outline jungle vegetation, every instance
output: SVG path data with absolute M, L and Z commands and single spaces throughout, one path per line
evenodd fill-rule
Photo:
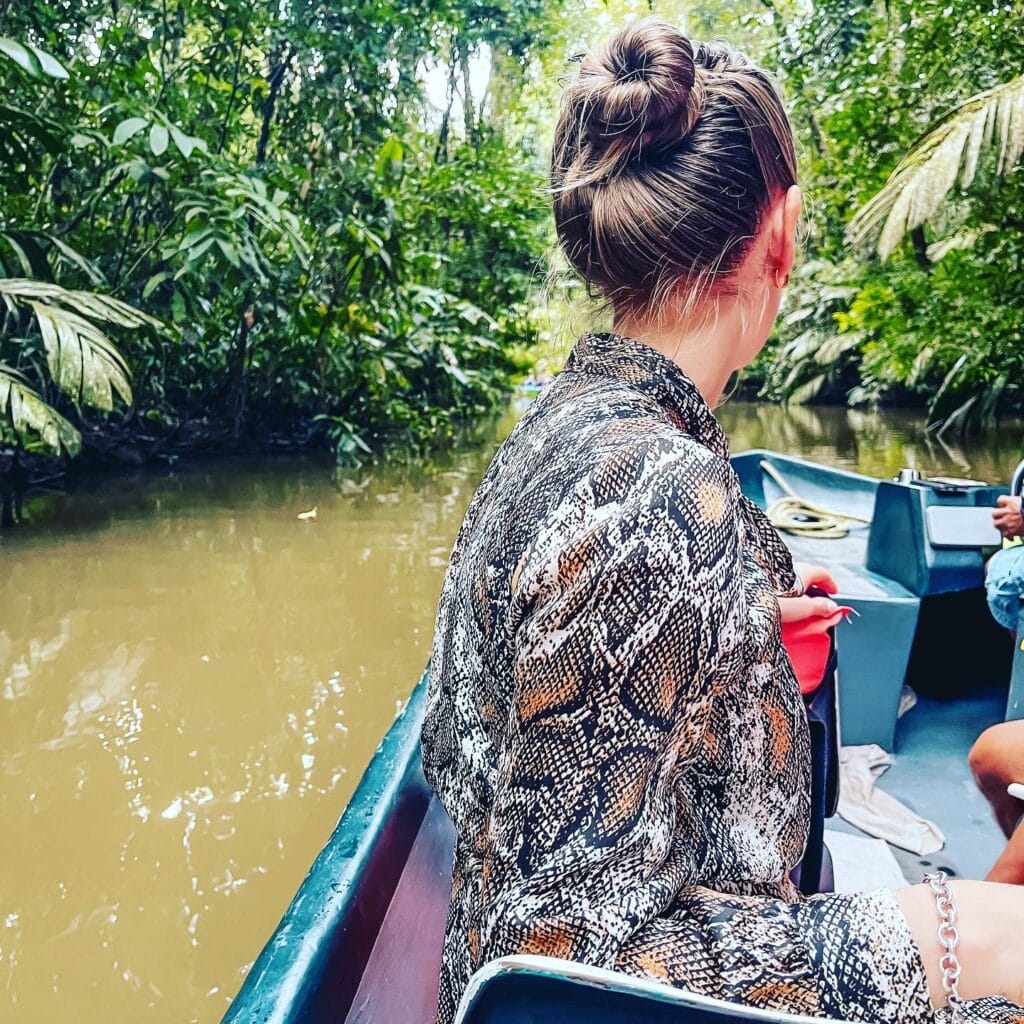
M 749 390 L 792 401 L 919 402 L 948 427 L 1024 406 L 1024 174 L 1024 0 L 722 0 L 690 3 L 625 0 L 288 0 L 274 5 L 221 0 L 0 0 L 0 445 L 9 471 L 40 455 L 65 460 L 81 452 L 124 458 L 211 448 L 318 446 L 343 459 L 366 458 L 390 444 L 437 443 L 458 421 L 494 406 L 535 360 L 539 344 L 557 334 L 549 312 L 572 304 L 573 288 L 546 289 L 552 234 L 543 187 L 546 143 L 567 61 L 623 19 L 652 11 L 681 23 L 694 38 L 723 34 L 774 69 L 785 89 L 800 143 L 807 212 L 802 261 L 776 335 L 746 383 Z

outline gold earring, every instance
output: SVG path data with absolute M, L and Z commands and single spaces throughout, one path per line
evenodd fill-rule
M 775 283 L 780 290 L 786 287 L 790 278 L 789 272 L 786 272 L 781 281 L 779 273 L 780 268 L 776 267 L 774 272 L 775 274 Z

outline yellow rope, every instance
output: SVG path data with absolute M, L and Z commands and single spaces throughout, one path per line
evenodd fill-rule
M 783 491 L 785 496 L 774 501 L 767 511 L 768 518 L 777 529 L 816 539 L 840 539 L 848 535 L 851 523 L 868 524 L 871 520 L 826 508 L 798 497 L 772 464 L 763 459 L 760 464 L 761 468 Z

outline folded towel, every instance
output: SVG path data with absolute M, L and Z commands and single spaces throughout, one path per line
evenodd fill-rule
M 919 856 L 935 853 L 945 845 L 945 837 L 936 824 L 921 817 L 876 785 L 877 780 L 893 763 L 893 757 L 877 745 L 843 746 L 840 756 L 840 790 L 838 813 L 847 822 L 869 835 L 880 838 Z

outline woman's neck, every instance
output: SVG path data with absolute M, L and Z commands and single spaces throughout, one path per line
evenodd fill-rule
M 666 320 L 659 322 L 626 313 L 616 314 L 613 326 L 614 332 L 649 345 L 677 364 L 695 384 L 710 408 L 716 407 L 734 370 L 744 362 L 736 357 L 743 349 L 743 331 L 735 302 L 720 307 L 712 322 L 705 320 L 698 323 Z

